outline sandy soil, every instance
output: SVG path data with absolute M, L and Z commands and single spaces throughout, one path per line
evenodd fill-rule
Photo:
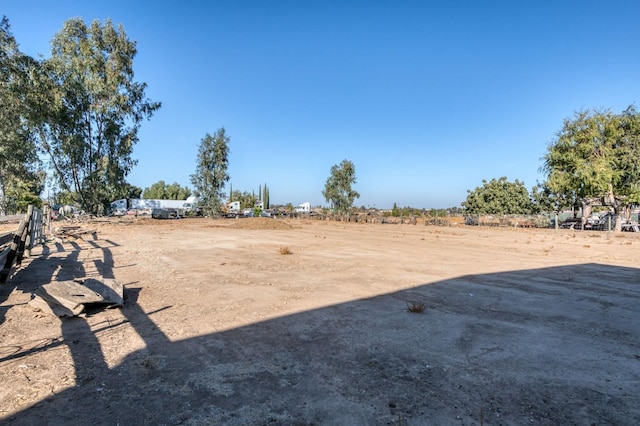
M 163 221 L 127 218 L 82 224 L 97 229 L 97 239 L 49 242 L 31 255 L 0 290 L 0 419 L 9 424 L 58 424 L 408 425 L 640 424 L 640 234 L 523 229 L 364 224 L 264 219 L 217 220 L 203 219 Z M 92 309 L 80 318 L 59 319 L 28 306 L 33 290 L 50 281 L 99 276 L 118 279 L 127 289 L 124 309 Z M 424 313 L 410 313 L 408 305 L 425 303 Z

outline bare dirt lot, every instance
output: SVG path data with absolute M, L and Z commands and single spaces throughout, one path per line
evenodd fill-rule
M 102 424 L 357 425 L 409 425 L 640 424 L 640 234 L 595 232 L 409 225 L 391 225 L 263 219 L 162 221 L 125 218 L 82 224 L 97 229 L 97 237 L 49 243 L 36 250 L 0 289 L 0 421 L 18 425 Z M 36 310 L 27 303 L 37 286 L 53 281 L 99 276 L 116 279 L 126 286 L 124 309 L 92 309 L 79 318 L 61 319 Z M 410 313 L 409 304 L 425 303 L 424 313 Z

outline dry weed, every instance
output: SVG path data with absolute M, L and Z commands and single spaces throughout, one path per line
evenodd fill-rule
M 292 252 L 289 248 L 288 246 L 284 246 L 279 248 L 279 254 L 284 255 L 288 255 L 292 254 Z
M 414 301 L 414 302 L 409 303 L 407 308 L 408 312 L 415 313 L 423 313 L 426 307 L 425 303 L 423 302 L 418 302 Z

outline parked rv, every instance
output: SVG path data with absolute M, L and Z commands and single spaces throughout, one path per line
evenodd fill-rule
M 225 212 L 225 216 L 231 218 L 237 218 L 243 215 L 240 207 L 240 203 L 239 201 L 235 201 L 227 204 L 226 210 Z
M 111 214 L 116 216 L 129 214 L 142 215 L 149 215 L 160 218 L 163 216 L 168 216 L 183 217 L 188 214 L 199 215 L 199 210 L 197 206 L 198 201 L 196 197 L 189 197 L 185 200 L 142 199 L 121 199 L 113 201 L 110 206 Z M 167 210 L 163 214 L 161 210 Z

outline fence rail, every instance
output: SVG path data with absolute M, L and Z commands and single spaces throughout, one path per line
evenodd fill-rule
M 0 283 L 5 283 L 9 276 L 13 265 L 20 266 L 25 255 L 30 257 L 32 248 L 36 245 L 43 243 L 45 238 L 44 231 L 46 226 L 50 226 L 49 220 L 50 216 L 47 206 L 44 211 L 36 208 L 29 204 L 27 212 L 24 217 L 20 222 L 15 232 L 0 235 L 0 263 L 3 267 L 0 271 Z

